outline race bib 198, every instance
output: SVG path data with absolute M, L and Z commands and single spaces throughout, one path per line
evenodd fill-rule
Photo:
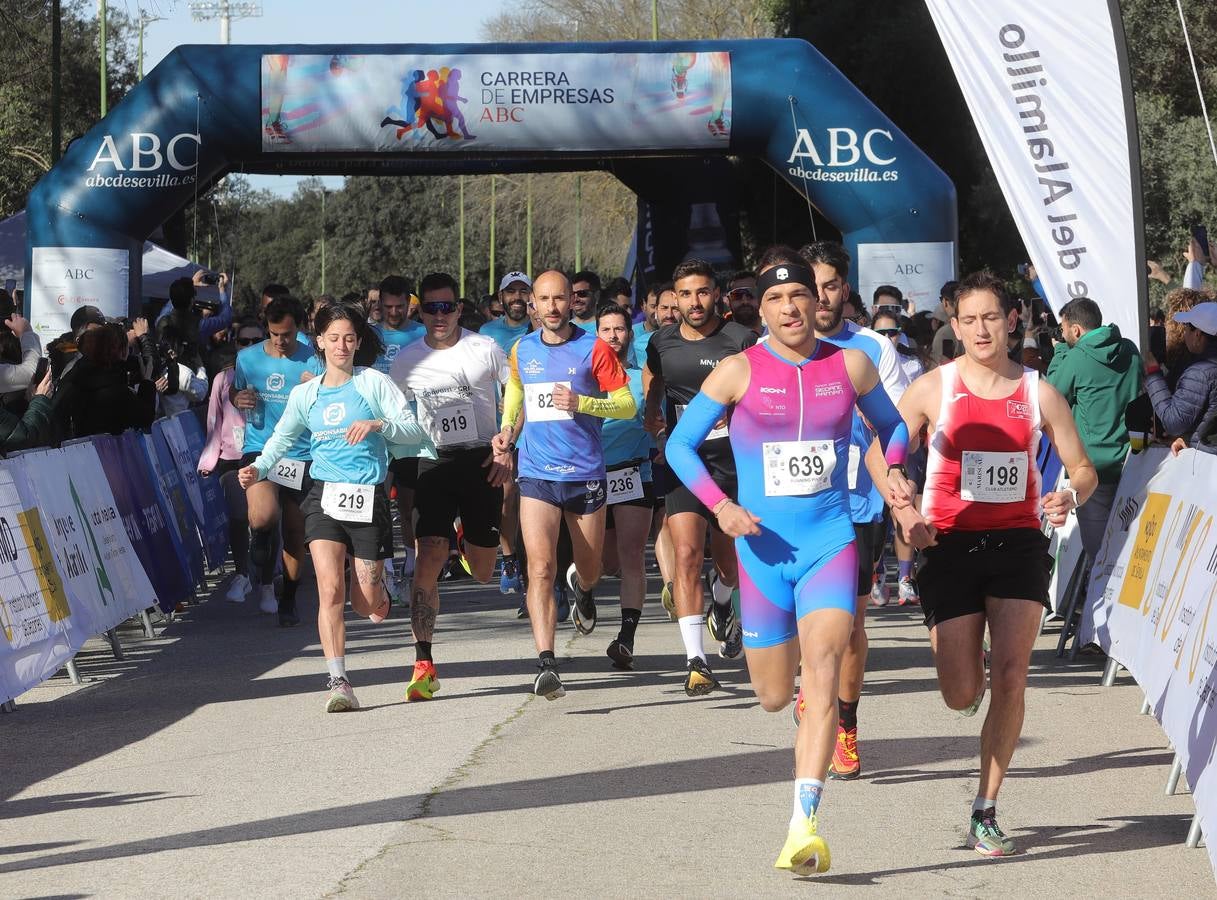
M 372 521 L 375 497 L 376 485 L 367 485 L 331 482 L 325 482 L 321 502 L 322 511 L 332 518 L 341 521 L 366 524 Z
M 267 477 L 269 481 L 293 490 L 299 490 L 302 485 L 306 463 L 301 461 L 288 459 L 282 459 L 273 466 Z
M 545 382 L 524 384 L 526 416 L 527 421 L 548 421 L 573 420 L 575 414 L 560 409 L 554 406 L 553 396 L 554 388 L 559 384 L 569 389 L 571 382 Z
M 766 496 L 798 496 L 814 494 L 829 488 L 836 463 L 835 445 L 831 439 L 810 441 L 783 441 L 762 443 L 762 452 L 765 492 Z
M 465 403 L 446 406 L 435 411 L 432 418 L 432 433 L 433 441 L 437 447 L 476 441 L 477 433 L 472 404 Z
M 643 499 L 644 491 L 639 466 L 635 466 L 606 472 L 608 486 L 607 503 L 610 505 L 632 500 Z
M 1011 453 L 1001 452 L 963 451 L 961 458 L 961 475 L 960 496 L 963 501 L 987 503 L 1010 503 L 1024 500 L 1027 494 L 1028 454 L 1024 451 Z

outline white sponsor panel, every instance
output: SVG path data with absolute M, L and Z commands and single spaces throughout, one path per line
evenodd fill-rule
M 641 53 L 323 55 L 319 54 L 269 55 L 262 57 L 262 150 L 269 152 L 441 152 L 474 153 L 499 150 L 545 150 L 658 149 L 674 147 L 727 148 L 731 124 L 731 65 L 729 52 L 678 51 Z
M 1139 342 L 1144 315 L 1139 312 L 1139 293 L 1145 281 L 1144 262 L 1138 247 L 1140 197 L 1134 186 L 1133 152 L 1118 47 L 1121 31 L 1118 6 L 1106 0 L 1073 0 L 1067 3 L 1028 3 L 1024 0 L 926 0 L 1001 188 L 1053 308 L 1058 310 L 1073 297 L 1088 296 L 1100 302 L 1106 320 L 1118 325 L 1122 335 Z
M 1206 835 L 1217 820 L 1217 774 L 1209 766 L 1217 741 L 1217 601 L 1217 456 L 1187 449 L 1178 457 L 1164 456 L 1164 451 L 1130 457 L 1092 580 L 1079 641 L 1095 640 L 1134 676 L 1180 757 Z M 1217 867 L 1217 842 L 1209 842 L 1210 861 Z
M 912 301 L 918 310 L 933 311 L 939 302 L 942 285 L 955 278 L 955 246 L 953 242 L 913 242 L 909 243 L 860 243 L 857 249 L 859 294 L 869 309 L 875 289 L 881 285 L 893 285 L 899 288 L 907 301 Z
M 69 330 L 72 314 L 84 305 L 96 306 L 104 316 L 122 317 L 127 315 L 130 256 L 127 250 L 115 249 L 59 247 L 34 247 L 32 253 L 30 319 L 35 332 L 44 337 L 56 337 Z

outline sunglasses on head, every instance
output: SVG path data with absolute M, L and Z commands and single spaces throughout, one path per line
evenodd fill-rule
M 575 290 L 572 292 L 574 296 L 584 299 L 590 298 L 593 292 L 589 289 L 585 289 L 581 290 Z
M 261 342 L 262 338 L 242 338 L 238 337 L 236 340 L 237 346 L 245 347 L 253 345 Z
M 445 315 L 455 312 L 457 305 L 455 302 L 443 301 L 434 301 L 421 303 L 421 311 L 426 314 L 431 315 Z

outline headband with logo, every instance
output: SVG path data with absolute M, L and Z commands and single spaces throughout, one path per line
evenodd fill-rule
M 796 264 L 779 264 L 763 271 L 757 278 L 757 297 L 762 298 L 771 287 L 793 283 L 810 288 L 814 294 L 815 281 L 813 273 L 804 266 Z

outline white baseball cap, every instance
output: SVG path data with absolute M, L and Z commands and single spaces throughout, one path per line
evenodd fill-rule
M 1203 302 L 1195 306 L 1190 310 L 1175 313 L 1173 317 L 1174 321 L 1183 324 L 1190 324 L 1197 329 L 1211 336 L 1217 336 L 1217 302 Z
M 514 282 L 520 282 L 531 289 L 532 285 L 532 281 L 525 273 L 518 271 L 512 271 L 505 274 L 501 280 L 498 289 L 500 292 L 504 290 Z

